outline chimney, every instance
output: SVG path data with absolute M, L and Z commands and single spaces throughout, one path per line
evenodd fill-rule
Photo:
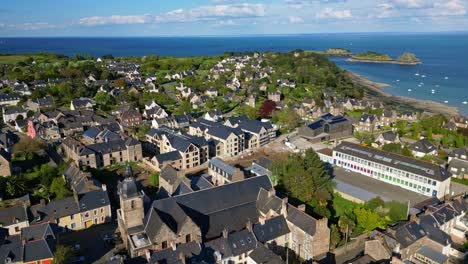
M 286 197 L 282 199 L 281 214 L 286 217 L 287 215 L 287 214 L 288 198 Z
M 263 225 L 265 224 L 265 217 L 264 216 L 260 216 L 259 219 L 260 224 Z
M 249 218 L 246 224 L 246 229 L 251 232 L 252 232 L 253 228 L 253 227 L 252 223 L 250 219 Z
M 270 189 L 268 193 L 268 197 L 271 197 L 275 195 L 275 191 L 272 187 L 272 189 Z
M 106 184 L 102 184 L 101 188 L 102 188 L 103 191 L 107 191 L 107 187 Z
M 303 212 L 305 212 L 306 206 L 305 204 L 302 204 L 297 207 L 298 209 L 299 210 Z
M 223 238 L 226 238 L 227 239 L 229 233 L 227 228 L 226 227 L 223 229 L 223 233 L 221 234 L 223 234 Z

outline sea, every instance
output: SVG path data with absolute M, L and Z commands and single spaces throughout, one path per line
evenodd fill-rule
M 141 56 L 153 54 L 165 56 L 204 56 L 220 54 L 227 51 L 279 51 L 284 52 L 297 49 L 308 50 L 324 50 L 328 48 L 346 48 L 355 53 L 366 51 L 373 51 L 387 54 L 395 58 L 405 52 L 412 52 L 421 60 L 423 64 L 413 66 L 390 64 L 377 64 L 353 62 L 349 62 L 344 58 L 335 57 L 331 59 L 340 67 L 368 78 L 373 81 L 389 84 L 385 91 L 391 94 L 404 96 L 420 99 L 430 100 L 457 107 L 462 115 L 468 116 L 468 32 L 456 32 L 452 33 L 357 33 L 335 34 L 271 35 L 204 37 L 116 37 L 109 38 L 102 37 L 18 38 L 0 38 L 0 53 L 7 54 L 42 52 L 50 52 L 72 56 L 76 54 L 89 54 L 97 57 L 107 54 L 111 54 L 115 56 Z

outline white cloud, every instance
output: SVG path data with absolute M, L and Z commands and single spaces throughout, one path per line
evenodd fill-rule
M 433 6 L 433 4 L 431 0 L 389 0 L 389 4 L 397 8 L 414 9 L 420 9 L 429 8 Z
M 252 4 L 244 3 L 242 4 L 222 5 L 204 6 L 196 8 L 190 9 L 181 9 L 175 10 L 159 15 L 155 17 L 156 22 L 166 23 L 171 22 L 188 22 L 204 20 L 215 20 L 221 18 L 237 18 L 256 17 L 260 17 L 265 16 L 265 6 L 261 4 Z
M 352 12 L 349 10 L 336 10 L 332 8 L 325 8 L 318 14 L 318 18 L 322 18 L 327 19 L 331 18 L 334 19 L 342 19 L 351 18 L 352 16 Z
M 291 16 L 288 18 L 289 22 L 289 23 L 294 24 L 303 23 L 304 21 L 304 19 L 302 17 L 298 16 Z
M 137 24 L 168 23 L 175 23 L 190 22 L 208 20 L 216 20 L 228 18 L 231 19 L 239 18 L 258 17 L 265 16 L 265 6 L 261 4 L 252 4 L 245 3 L 241 4 L 219 5 L 204 6 L 191 9 L 179 9 L 156 15 L 130 15 L 124 16 L 120 15 L 108 16 L 97 16 L 81 18 L 77 24 L 89 26 L 110 25 Z
M 460 15 L 464 15 L 468 12 L 466 12 L 466 8 L 464 2 L 461 0 L 449 0 L 451 1 L 446 1 L 436 2 L 434 5 L 434 10 L 432 10 L 431 15 L 440 16 L 449 16 Z
M 56 28 L 57 26 L 50 24 L 46 22 L 27 22 L 29 23 L 25 23 L 9 25 L 9 27 L 21 30 L 31 31 L 38 30 L 47 29 Z
M 101 16 L 85 17 L 80 19 L 78 23 L 81 25 L 91 26 L 106 25 L 112 25 L 135 24 L 143 24 L 151 22 L 152 19 L 150 15 L 137 15 L 123 16 L 116 15 L 112 16 L 108 16 L 106 17 Z

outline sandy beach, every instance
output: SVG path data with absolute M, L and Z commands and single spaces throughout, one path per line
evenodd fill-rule
M 389 87 L 390 85 L 382 83 L 373 82 L 366 78 L 354 73 L 347 71 L 349 77 L 356 83 L 360 84 L 366 88 L 366 96 L 370 99 L 378 99 L 388 104 L 398 104 L 404 107 L 409 108 L 417 109 L 428 112 L 435 113 L 439 113 L 449 117 L 460 115 L 456 107 L 449 106 L 436 102 L 429 100 L 421 100 L 403 96 L 397 96 L 386 93 L 382 88 Z

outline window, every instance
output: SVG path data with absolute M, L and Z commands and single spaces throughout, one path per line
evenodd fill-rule
M 97 215 L 97 210 L 94 210 L 94 215 Z
M 135 207 L 135 202 L 133 199 L 131 202 L 131 209 L 134 209 Z
M 20 230 L 19 226 L 16 226 L 15 228 L 15 232 L 19 232 Z
M 76 224 L 74 223 L 71 224 L 71 229 L 75 229 L 76 228 Z
M 162 249 L 166 249 L 167 247 L 167 241 L 163 241 L 162 244 Z
M 187 234 L 185 239 L 187 244 L 189 242 L 191 241 L 191 235 L 189 234 Z

